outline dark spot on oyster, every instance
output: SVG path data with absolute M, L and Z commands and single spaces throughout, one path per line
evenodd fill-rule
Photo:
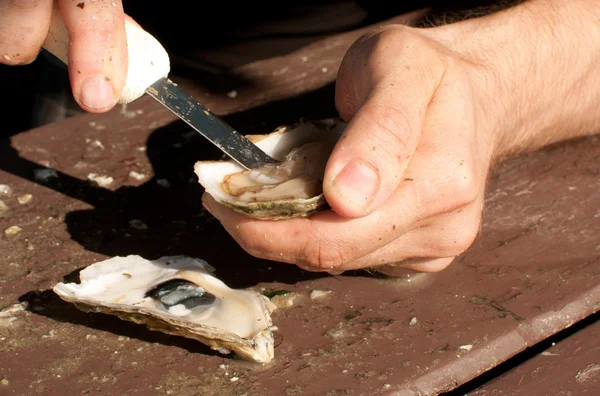
M 157 285 L 146 293 L 146 297 L 150 297 L 160 302 L 166 309 L 181 304 L 187 309 L 193 309 L 199 307 L 204 307 L 213 304 L 217 300 L 215 296 L 207 292 L 200 286 L 186 280 L 178 279 L 172 279 Z

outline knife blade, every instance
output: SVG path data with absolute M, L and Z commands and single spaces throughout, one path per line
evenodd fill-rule
M 128 73 L 122 93 L 117 103 L 124 104 L 129 103 L 146 94 L 157 101 L 180 118 L 226 154 L 244 168 L 251 169 L 270 164 L 275 164 L 280 162 L 268 155 L 245 136 L 240 133 L 214 114 L 208 109 L 182 90 L 168 78 L 170 67 L 169 57 L 166 51 L 154 37 L 132 22 L 126 20 L 125 24 L 128 52 Z M 42 47 L 68 66 L 69 36 L 55 1 L 48 33 Z
M 146 93 L 167 108 L 220 149 L 231 158 L 247 169 L 257 168 L 269 164 L 274 164 L 279 162 L 268 155 L 243 135 L 222 120 L 188 94 L 179 89 L 177 85 L 167 78 L 161 78 L 146 89 Z

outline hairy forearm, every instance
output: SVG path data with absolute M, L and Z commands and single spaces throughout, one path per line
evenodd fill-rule
M 431 29 L 434 34 L 446 42 L 464 58 L 475 65 L 477 70 L 481 70 L 480 84 L 482 95 L 481 105 L 494 133 L 497 157 L 536 148 L 566 139 L 600 132 L 600 3 L 596 0 L 529 0 L 506 10 L 482 17 Z

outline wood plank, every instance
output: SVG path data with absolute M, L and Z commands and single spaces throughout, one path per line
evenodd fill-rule
M 292 266 L 256 259 L 246 254 L 200 206 L 201 188 L 196 182 L 191 167 L 197 159 L 221 155 L 214 147 L 153 101 L 143 99 L 128 106 L 125 112 L 78 116 L 0 141 L 0 183 L 11 188 L 0 195 L 0 309 L 27 300 L 27 310 L 0 316 L 0 376 L 9 383 L 0 387 L 8 395 L 121 394 L 237 395 L 325 394 L 372 395 L 382 394 L 433 395 L 455 388 L 543 339 L 600 310 L 599 203 L 600 143 L 597 137 L 570 142 L 500 164 L 490 179 L 481 235 L 470 250 L 444 272 L 405 279 L 382 279 L 360 271 L 334 276 L 304 272 Z M 232 287 L 281 288 L 298 294 L 292 306 L 274 313 L 275 324 L 279 327 L 275 362 L 260 367 L 218 355 L 192 341 L 166 336 L 105 315 L 87 315 L 57 298 L 50 290 L 53 285 L 95 261 L 124 254 L 139 254 L 149 258 L 173 254 L 185 254 L 204 258 L 217 268 L 217 274 Z M 335 73 L 319 71 L 323 63 L 302 62 L 301 53 L 238 68 L 234 74 L 256 84 L 240 90 L 235 99 L 204 88 L 197 96 L 241 130 L 257 133 L 299 118 L 335 116 L 331 86 Z M 313 49 L 312 58 L 335 66 L 352 38 L 336 39 Z M 86 178 L 94 174 L 114 178 L 107 188 L 94 187 Z M 311 289 L 333 291 L 323 300 L 310 300 Z M 272 73 L 288 65 L 298 67 L 279 75 Z
M 6 206 L 0 228 L 21 227 L 20 233 L 1 237 L 0 306 L 5 307 L 24 299 L 30 307 L 0 329 L 0 374 L 10 381 L 5 394 L 167 394 L 241 395 L 320 394 L 375 395 L 379 394 L 434 395 L 463 384 L 532 345 L 600 309 L 600 259 L 598 253 L 600 175 L 599 139 L 588 138 L 501 163 L 490 180 L 481 236 L 461 258 L 444 272 L 400 280 L 380 279 L 362 272 L 331 276 L 304 272 L 292 266 L 251 258 L 201 209 L 201 188 L 193 178 L 192 163 L 200 157 L 218 154 L 182 122 L 164 124 L 162 115 L 152 112 L 131 116 L 119 115 L 99 123 L 84 117 L 19 134 L 0 150 L 4 162 L 23 158 L 11 172 L 0 172 L 0 180 L 12 188 L 12 194 L 1 197 Z M 58 299 L 50 290 L 55 283 L 98 259 L 134 253 L 150 258 L 170 254 L 185 254 L 204 258 L 216 267 L 219 275 L 232 287 L 279 288 L 298 293 L 292 307 L 276 311 L 277 338 L 276 359 L 267 366 L 255 366 L 214 354 L 194 342 L 170 337 L 104 315 L 87 315 Z M 278 114 L 291 122 L 316 110 L 298 104 L 301 98 L 238 115 L 239 124 L 260 123 L 260 114 Z M 107 189 L 89 187 L 86 179 L 91 173 L 115 178 Z M 45 182 L 34 182 L 34 170 L 46 166 L 59 174 Z M 310 300 L 309 293 L 315 289 L 333 291 L 324 300 Z M 31 193 L 32 201 L 21 205 L 16 198 Z M 131 227 L 130 220 L 142 221 L 148 229 Z M 145 175 L 144 181 L 130 177 L 132 171 Z M 317 106 L 315 96 L 304 99 Z M 320 92 L 327 99 L 332 92 Z
M 597 338 L 600 333 L 600 320 L 599 320 L 544 351 L 500 377 L 486 384 L 473 392 L 469 393 L 470 396 L 488 396 L 521 394 L 526 395 L 558 395 L 571 396 L 598 395 L 600 391 L 600 345 Z

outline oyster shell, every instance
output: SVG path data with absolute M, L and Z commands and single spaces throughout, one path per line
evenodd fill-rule
M 269 165 L 257 169 L 246 170 L 228 157 L 218 161 L 198 161 L 193 167 L 200 183 L 208 194 L 221 204 L 231 208 L 237 212 L 254 218 L 276 220 L 298 217 L 307 217 L 326 206 L 326 201 L 322 191 L 323 174 L 330 154 L 345 128 L 347 124 L 340 119 L 333 118 L 320 120 L 302 120 L 296 124 L 280 127 L 271 133 L 264 135 L 248 135 L 246 136 L 271 157 L 284 162 L 275 166 Z
M 122 319 L 145 325 L 150 329 L 197 340 L 222 353 L 234 352 L 240 357 L 262 363 L 268 363 L 274 356 L 274 342 L 272 332 L 272 321 L 270 315 L 276 307 L 268 298 L 254 291 L 231 289 L 213 275 L 215 269 L 203 260 L 182 256 L 169 256 L 150 261 L 136 255 L 116 257 L 90 265 L 80 272 L 81 283 L 58 283 L 53 289 L 63 300 L 73 303 L 84 312 L 97 312 L 115 315 Z

